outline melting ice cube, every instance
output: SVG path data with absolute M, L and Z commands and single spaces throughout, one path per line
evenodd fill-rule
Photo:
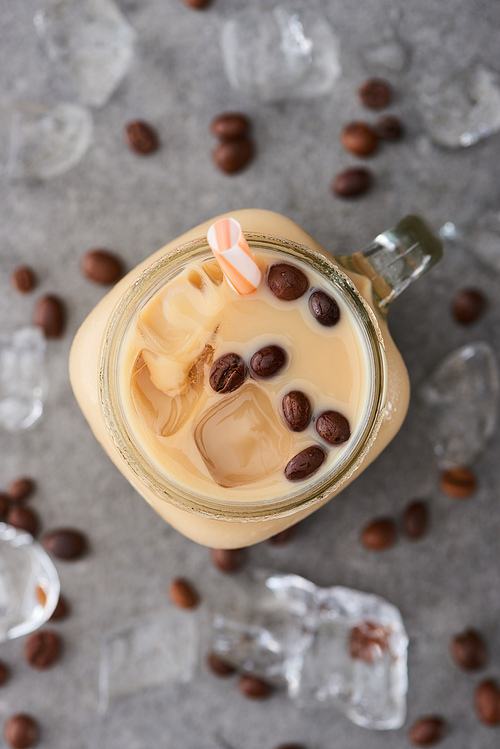
M 16 432 L 26 429 L 35 424 L 42 414 L 43 410 L 43 400 L 46 388 L 44 369 L 44 362 L 46 343 L 42 334 L 37 328 L 24 328 L 10 333 L 4 333 L 0 335 L 0 424 L 9 431 Z

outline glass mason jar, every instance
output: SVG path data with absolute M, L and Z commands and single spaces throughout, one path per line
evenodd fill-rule
M 137 438 L 127 417 L 119 387 L 125 333 L 137 318 L 137 314 L 165 284 L 190 263 L 211 256 L 206 237 L 211 220 L 172 242 L 132 271 L 114 287 L 91 313 L 77 333 L 70 356 L 70 376 L 75 395 L 95 435 L 114 463 L 135 488 L 167 522 L 194 541 L 216 548 L 236 548 L 256 543 L 293 525 L 333 497 L 371 463 L 397 433 L 405 417 L 409 399 L 408 376 L 402 359 L 389 334 L 386 319 L 390 303 L 410 283 L 440 259 L 442 252 L 441 241 L 420 218 L 408 216 L 391 229 L 379 235 L 365 251 L 348 256 L 331 256 L 296 224 L 281 216 L 267 211 L 245 210 L 231 213 L 240 223 L 250 246 L 279 253 L 285 261 L 299 261 L 317 272 L 333 285 L 355 320 L 368 353 L 368 403 L 362 421 L 347 449 L 330 471 L 291 486 L 282 496 L 236 502 L 229 489 L 226 497 L 193 491 L 174 481 L 154 464 Z

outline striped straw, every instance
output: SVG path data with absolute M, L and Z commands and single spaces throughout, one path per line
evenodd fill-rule
M 256 290 L 262 278 L 262 274 L 250 250 L 238 221 L 233 218 L 223 218 L 212 224 L 207 233 L 207 240 L 228 282 L 237 293 L 241 295 L 249 294 Z

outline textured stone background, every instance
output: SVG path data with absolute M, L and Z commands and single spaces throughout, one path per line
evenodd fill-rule
M 190 10 L 179 0 L 120 0 L 120 5 L 139 35 L 134 70 L 105 108 L 94 112 L 95 141 L 81 163 L 67 174 L 41 186 L 0 186 L 1 317 L 3 328 L 23 325 L 30 321 L 33 300 L 10 289 L 9 274 L 18 263 L 31 263 L 41 280 L 35 295 L 54 291 L 66 300 L 70 319 L 64 339 L 49 343 L 48 359 L 51 387 L 44 420 L 31 433 L 0 437 L 1 484 L 23 474 L 34 476 L 40 487 L 32 503 L 47 527 L 72 524 L 88 532 L 93 552 L 74 565 L 58 563 L 63 590 L 73 606 L 72 617 L 57 626 L 65 641 L 64 660 L 51 671 L 36 674 L 22 661 L 22 641 L 1 645 L 0 657 L 12 667 L 13 679 L 0 693 L 0 721 L 13 711 L 31 711 L 43 724 L 42 749 L 146 749 L 154 746 L 217 749 L 220 735 L 235 749 L 271 748 L 282 741 L 301 740 L 311 749 L 390 749 L 407 746 L 406 729 L 377 733 L 358 728 L 331 709 L 299 711 L 280 694 L 260 705 L 242 699 L 232 683 L 216 681 L 203 671 L 193 684 L 162 689 L 121 703 L 102 723 L 96 718 L 99 645 L 102 632 L 164 605 L 169 578 L 180 573 L 193 578 L 206 599 L 215 599 L 220 578 L 207 564 L 207 552 L 174 532 L 135 494 L 97 445 L 72 396 L 66 369 L 72 335 L 103 292 L 79 276 L 79 257 L 91 246 L 106 246 L 119 252 L 130 268 L 175 236 L 215 214 L 242 207 L 264 207 L 286 214 L 333 251 L 355 251 L 406 213 L 419 211 L 438 227 L 446 220 L 465 221 L 499 205 L 499 136 L 463 151 L 443 151 L 431 144 L 424 132 L 413 88 L 425 71 L 450 72 L 476 58 L 497 67 L 500 8 L 490 0 L 343 2 L 320 2 L 341 39 L 344 76 L 331 96 L 316 101 L 261 105 L 231 91 L 224 77 L 218 43 L 219 27 L 228 13 L 242 3 L 217 0 L 202 14 Z M 481 676 L 458 672 L 448 653 L 449 635 L 471 624 L 484 631 L 492 657 L 485 674 L 500 678 L 500 654 L 498 436 L 475 466 L 481 487 L 472 500 L 458 503 L 439 494 L 437 474 L 415 400 L 402 431 L 377 462 L 337 499 L 304 523 L 295 543 L 281 549 L 261 545 L 250 550 L 250 563 L 298 573 L 322 585 L 341 584 L 379 593 L 400 607 L 410 634 L 408 724 L 423 713 L 441 713 L 452 727 L 442 749 L 492 749 L 500 744 L 500 732 L 477 723 L 472 706 L 473 688 Z M 499 281 L 466 250 L 454 247 L 439 266 L 405 293 L 391 312 L 391 330 L 408 366 L 412 383 L 416 386 L 445 353 L 471 340 L 500 341 Z M 337 142 L 341 125 L 351 117 L 371 117 L 357 104 L 356 87 L 371 71 L 363 64 L 361 52 L 394 25 L 414 53 L 409 71 L 391 78 L 397 93 L 392 110 L 404 118 L 409 133 L 403 143 L 381 149 L 372 161 L 378 184 L 366 198 L 351 203 L 333 199 L 328 188 L 334 174 L 352 161 Z M 53 101 L 71 100 L 72 93 L 41 53 L 30 20 L 41 3 L 0 0 L 0 90 L 4 96 Z M 209 155 L 214 144 L 207 127 L 213 115 L 228 109 L 242 109 L 252 117 L 258 157 L 247 171 L 230 179 L 214 169 Z M 407 501 L 427 497 L 432 511 L 432 532 L 420 543 L 399 542 L 394 548 L 375 557 L 358 544 L 359 528 L 375 515 L 398 515 Z M 459 327 L 448 313 L 453 293 L 466 284 L 483 288 L 490 301 L 488 313 L 471 328 Z M 123 123 L 138 116 L 151 121 L 161 134 L 162 148 L 157 155 L 140 161 L 122 144 Z

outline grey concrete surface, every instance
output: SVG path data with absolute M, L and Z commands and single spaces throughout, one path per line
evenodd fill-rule
M 129 486 L 100 449 L 73 399 L 66 369 L 72 335 L 103 292 L 79 275 L 79 258 L 91 246 L 106 246 L 118 252 L 130 268 L 178 234 L 219 213 L 242 207 L 263 207 L 287 214 L 332 251 L 355 251 L 406 213 L 419 211 L 438 227 L 446 220 L 465 222 L 499 205 L 500 136 L 493 137 L 465 151 L 445 151 L 433 146 L 424 132 L 414 91 L 424 71 L 450 72 L 476 59 L 498 68 L 499 6 L 486 0 L 345 2 L 319 1 L 341 39 L 344 76 L 330 96 L 314 101 L 262 105 L 231 91 L 224 77 L 218 43 L 220 25 L 229 12 L 244 3 L 215 0 L 205 12 L 190 11 L 180 0 L 121 0 L 119 4 L 139 35 L 136 59 L 130 75 L 104 109 L 94 111 L 94 143 L 80 164 L 65 175 L 43 185 L 0 185 L 1 327 L 18 327 L 31 320 L 34 298 L 51 291 L 62 296 L 68 305 L 68 326 L 63 339 L 49 343 L 48 362 L 51 386 L 44 419 L 34 430 L 18 436 L 0 435 L 1 488 L 20 475 L 35 477 L 39 488 L 31 503 L 46 529 L 61 524 L 81 527 L 91 539 L 91 553 L 78 563 L 57 563 L 64 593 L 72 605 L 71 617 L 55 626 L 64 638 L 64 658 L 51 671 L 35 672 L 23 662 L 21 640 L 0 645 L 0 657 L 13 670 L 10 682 L 0 690 L 0 723 L 12 712 L 31 711 L 43 726 L 39 749 L 144 749 L 176 747 L 183 749 L 270 749 L 283 741 L 300 741 L 310 749 L 391 749 L 408 746 L 407 728 L 420 714 L 441 713 L 450 725 L 442 749 L 493 749 L 500 746 L 500 730 L 480 725 L 473 711 L 473 689 L 483 674 L 500 679 L 500 528 L 498 456 L 500 441 L 498 434 L 475 466 L 480 488 L 470 501 L 457 502 L 439 494 L 438 476 L 415 399 L 401 432 L 375 464 L 333 502 L 304 522 L 294 543 L 280 549 L 261 544 L 249 551 L 250 563 L 302 574 L 321 585 L 344 584 L 379 593 L 401 608 L 410 637 L 408 719 L 403 730 L 376 733 L 357 727 L 331 709 L 298 711 L 281 693 L 261 705 L 242 699 L 232 682 L 218 682 L 202 669 L 194 682 L 150 692 L 116 705 L 104 721 L 97 717 L 97 678 L 102 632 L 163 606 L 170 578 L 180 573 L 193 579 L 205 599 L 216 600 L 219 577 L 207 563 L 208 553 L 166 526 Z M 499 280 L 464 247 L 453 247 L 433 272 L 407 290 L 391 311 L 391 330 L 408 366 L 412 383 L 416 386 L 447 351 L 474 339 L 500 343 Z M 361 53 L 393 24 L 412 50 L 411 66 L 403 74 L 389 75 L 397 93 L 392 110 L 404 119 L 408 132 L 404 142 L 382 148 L 370 163 L 377 176 L 377 185 L 367 197 L 353 202 L 336 201 L 328 191 L 332 175 L 355 160 L 342 151 L 337 137 L 344 121 L 372 117 L 357 102 L 356 87 L 371 71 L 363 62 Z M 72 91 L 43 56 L 33 31 L 32 14 L 43 3 L 0 0 L 0 89 L 2 96 L 53 101 L 71 100 Z M 207 129 L 212 116 L 229 109 L 245 110 L 253 119 L 257 158 L 243 174 L 229 178 L 215 170 L 210 155 L 214 142 Z M 375 556 L 364 550 L 357 539 L 362 525 L 376 515 L 399 516 L 406 502 L 419 496 L 429 500 L 433 522 L 429 536 L 416 544 L 401 539 L 393 549 Z M 449 635 L 473 625 L 483 631 L 491 651 L 489 666 L 479 674 L 461 673 L 449 658 Z M 122 125 L 136 116 L 151 121 L 159 131 L 163 148 L 149 159 L 136 159 L 122 143 Z M 470 328 L 457 326 L 448 311 L 453 294 L 464 285 L 482 287 L 490 302 L 486 315 Z M 10 287 L 9 274 L 18 263 L 28 263 L 37 270 L 40 285 L 32 296 L 19 296 Z

